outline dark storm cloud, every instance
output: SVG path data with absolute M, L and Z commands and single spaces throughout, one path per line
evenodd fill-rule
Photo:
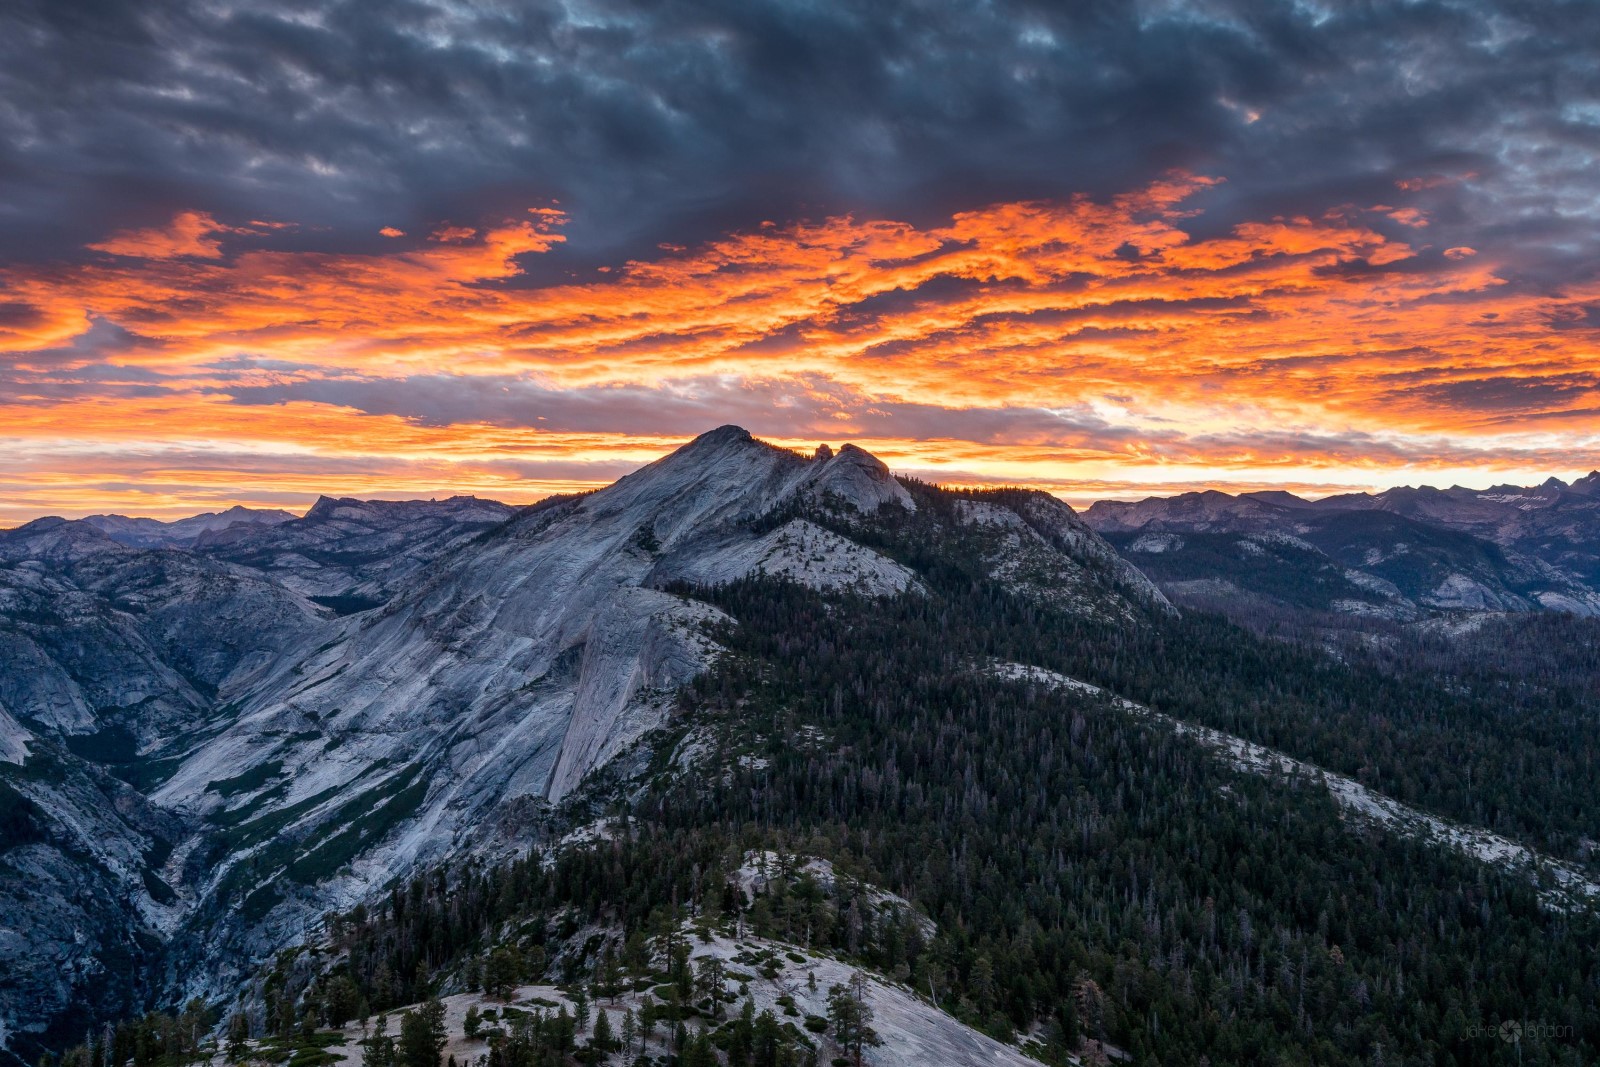
M 1426 209 L 1434 221 L 1420 236 L 1438 247 L 1496 245 L 1525 285 L 1553 287 L 1597 261 L 1593 169 L 1600 152 L 1600 4 L 1467 1 L 1456 3 L 1083 3 L 878 1 L 854 6 L 753 0 L 575 0 L 557 3 L 308 2 L 13 0 L 0 18 L 0 256 L 13 261 L 67 257 L 116 229 L 161 224 L 179 209 L 205 210 L 233 226 L 259 218 L 302 224 L 272 238 L 285 247 L 378 247 L 377 229 L 472 223 L 555 199 L 573 215 L 567 247 L 533 265 L 529 285 L 566 271 L 758 223 L 847 210 L 919 221 L 994 200 L 1124 191 L 1174 166 L 1224 176 L 1201 225 L 1219 230 L 1244 217 L 1386 203 Z

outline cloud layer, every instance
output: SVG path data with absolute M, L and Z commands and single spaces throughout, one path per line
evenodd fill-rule
M 514 499 L 607 480 L 694 432 L 731 420 L 783 442 L 860 439 L 903 468 L 956 481 L 1029 481 L 1079 497 L 1218 483 L 1334 487 L 1579 472 L 1600 464 L 1600 212 L 1591 177 L 1600 145 L 1600 62 L 1600 10 L 1591 5 L 1339 4 L 873 4 L 852 12 L 777 2 L 631 4 L 618 1 L 518 8 L 473 4 L 12 4 L 0 32 L 0 521 L 94 510 L 170 513 L 237 501 L 292 504 L 322 491 L 401 495 L 472 490 Z

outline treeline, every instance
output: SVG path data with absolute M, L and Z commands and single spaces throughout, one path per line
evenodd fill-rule
M 207 1051 L 206 1038 L 218 1020 L 217 1013 L 199 999 L 189 1001 L 177 1015 L 153 1011 L 139 1018 L 104 1024 L 90 1031 L 82 1044 L 70 1048 L 58 1058 L 47 1052 L 40 1058 L 39 1067 L 160 1067 L 194 1061 Z

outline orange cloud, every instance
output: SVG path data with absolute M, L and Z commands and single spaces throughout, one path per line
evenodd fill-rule
M 0 440 L 78 473 L 94 448 L 264 456 L 252 493 L 310 493 L 315 467 L 356 493 L 391 488 L 384 478 L 482 488 L 513 498 L 587 480 L 570 472 L 584 456 L 645 457 L 675 441 L 703 410 L 703 428 L 719 423 L 719 397 L 761 396 L 746 423 L 792 441 L 862 435 L 904 464 L 961 478 L 1023 480 L 1056 487 L 1203 483 L 1386 484 L 1427 470 L 1568 473 L 1600 463 L 1596 287 L 1532 293 L 1507 285 L 1491 250 L 1429 250 L 1385 234 L 1381 223 L 1426 221 L 1413 209 L 1331 207 L 1322 214 L 1253 220 L 1204 237 L 1191 234 L 1195 198 L 1216 180 L 1180 175 L 1118 197 L 996 204 L 956 214 L 940 226 L 847 217 L 762 227 L 618 265 L 591 281 L 532 287 L 520 264 L 559 248 L 564 215 L 550 207 L 501 224 L 439 227 L 427 245 L 368 255 L 272 251 L 244 240 L 226 257 L 215 235 L 232 232 L 204 214 L 184 213 L 165 229 L 120 235 L 96 247 L 118 258 L 17 268 L 0 278 L 0 354 L 13 379 L 0 403 Z M 227 472 L 162 469 L 162 483 L 224 491 Z
M 232 230 L 219 224 L 207 213 L 190 211 L 178 214 L 167 227 L 118 232 L 103 242 L 89 245 L 91 249 L 115 255 L 144 259 L 168 259 L 180 257 L 218 258 L 222 253 L 218 235 Z

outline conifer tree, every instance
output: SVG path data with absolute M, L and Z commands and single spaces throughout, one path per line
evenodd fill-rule
M 413 1012 L 406 1012 L 401 1016 L 400 1037 L 397 1052 L 400 1067 L 439 1067 L 446 1040 L 443 1004 L 436 999 L 430 999 Z
M 852 1058 L 857 1067 L 861 1065 L 864 1048 L 881 1045 L 881 1039 L 871 1025 L 874 1015 L 873 1010 L 866 1000 L 866 980 L 861 971 L 854 971 L 846 983 L 833 985 L 828 993 L 828 1010 L 834 1038 Z
M 626 1054 L 632 1054 L 634 1042 L 637 1035 L 637 1022 L 634 1010 L 630 1007 L 625 1010 L 622 1018 L 621 1033 L 622 1051 Z
M 603 1054 L 613 1051 L 615 1047 L 615 1038 L 606 1010 L 600 1009 L 595 1014 L 594 1028 L 589 1045 Z

